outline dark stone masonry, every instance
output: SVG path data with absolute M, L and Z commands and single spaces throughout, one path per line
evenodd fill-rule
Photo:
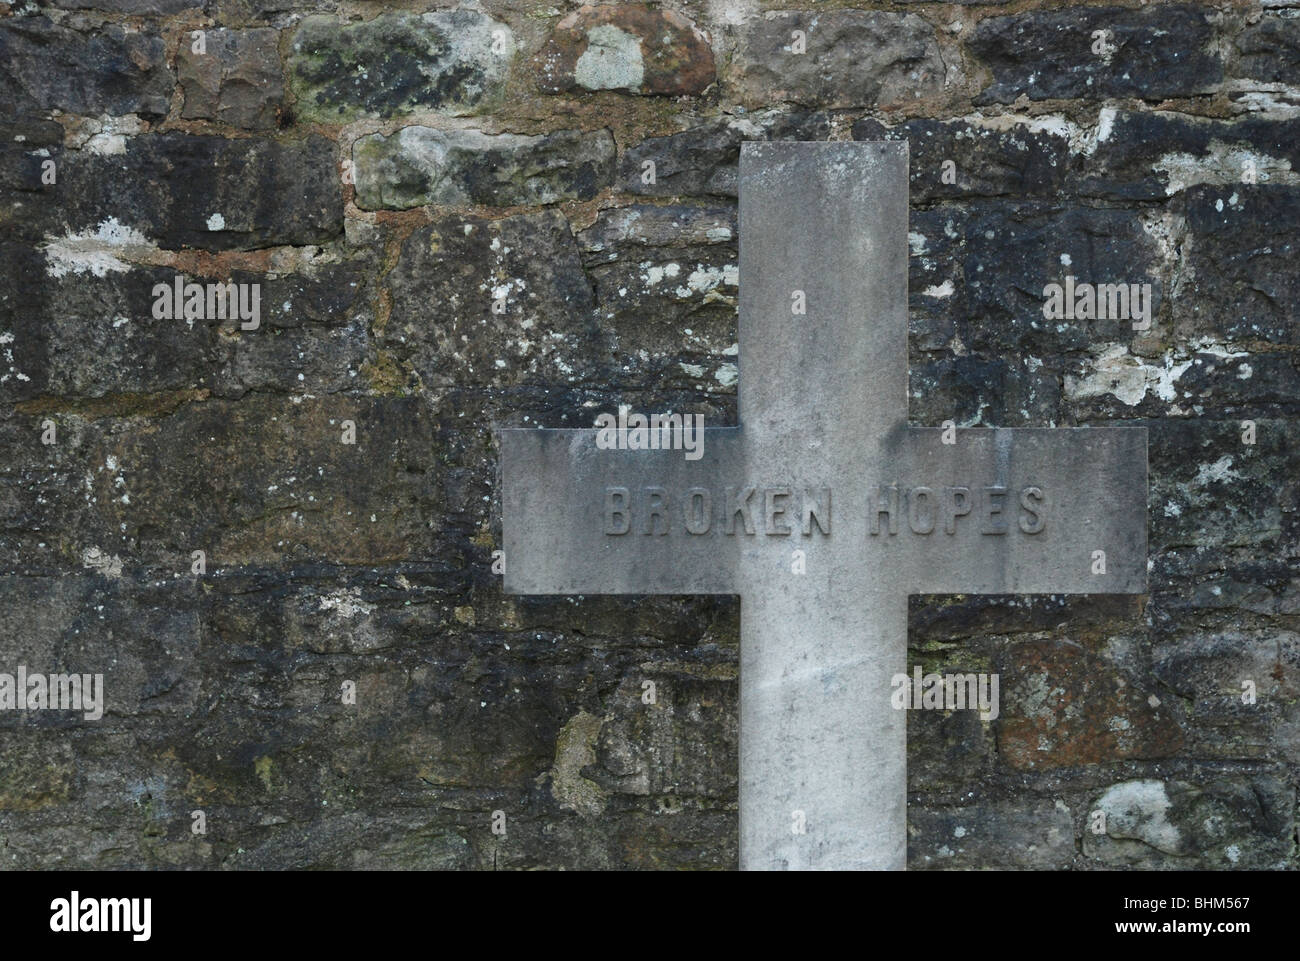
M 1150 435 L 1148 595 L 912 598 L 908 668 L 1001 675 L 1001 712 L 915 711 L 908 714 L 908 858 L 911 869 L 1300 868 L 1300 1 L 1199 3 L 761 2 L 388 4 L 363 0 L 17 0 L 0 3 L 0 669 L 104 675 L 104 713 L 0 709 L 0 848 L 5 868 L 732 868 L 737 865 L 738 601 L 730 598 L 513 597 L 502 593 L 499 428 L 590 426 L 604 410 L 700 412 L 710 427 L 736 423 L 739 144 L 757 139 L 910 141 L 911 424 L 1014 427 L 1145 426 Z M 1151 286 L 1150 320 L 1046 318 L 1044 287 L 1076 282 Z M 159 317 L 154 290 L 176 279 L 259 286 L 258 325 L 215 316 Z

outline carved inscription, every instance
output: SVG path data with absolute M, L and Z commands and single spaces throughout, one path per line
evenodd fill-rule
M 728 535 L 810 536 L 831 534 L 831 489 L 784 486 L 727 486 L 720 490 L 698 487 L 674 491 L 658 484 L 636 487 L 606 486 L 602 510 L 603 532 L 608 535 L 639 534 L 657 537 L 673 533 L 704 535 L 714 532 Z M 1042 488 L 1030 485 L 1015 490 L 1002 486 L 903 486 L 894 484 L 878 486 L 868 493 L 868 528 L 871 535 L 897 535 L 905 527 L 916 535 L 951 534 L 973 529 L 987 535 L 1004 535 L 1016 529 L 1030 536 L 1044 531 L 1047 518 L 1047 498 Z
M 815 530 L 823 536 L 831 533 L 831 488 L 796 488 L 789 486 L 727 486 L 720 492 L 701 487 L 672 492 L 661 486 L 650 485 L 637 488 L 609 486 L 604 490 L 603 533 L 610 535 L 636 534 L 659 535 L 684 532 L 693 535 L 704 535 L 714 531 L 727 535 L 758 535 L 788 536 L 797 533 L 809 538 Z
M 914 534 L 927 535 L 939 530 L 948 535 L 956 534 L 959 527 L 975 525 L 981 534 L 1006 535 L 1011 529 L 1013 513 L 1019 530 L 1029 535 L 1043 532 L 1046 521 L 1046 496 L 1038 486 L 1026 486 L 1014 492 L 1003 486 L 966 487 L 962 486 L 901 488 L 896 484 L 879 486 L 869 494 L 869 530 L 871 535 L 897 535 L 904 523 Z

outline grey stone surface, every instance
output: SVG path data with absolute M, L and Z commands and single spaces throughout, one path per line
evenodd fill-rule
M 1004 196 L 1016 199 L 1057 196 L 1063 188 L 1071 166 L 1069 145 L 1064 132 L 1019 124 L 990 127 L 964 121 L 939 121 L 926 118 L 907 121 L 890 127 L 873 118 L 864 118 L 852 126 L 854 140 L 907 140 L 911 154 L 910 189 L 913 203 L 929 203 L 940 199 L 963 201 L 975 197 Z M 951 162 L 952 184 L 945 181 L 945 163 Z
M 1172 312 L 1174 322 L 1185 336 L 1207 338 L 1211 343 L 1261 341 L 1279 345 L 1300 346 L 1300 331 L 1296 322 L 1296 305 L 1300 300 L 1300 273 L 1295 269 L 1300 225 L 1300 186 L 1227 184 L 1194 186 L 1185 191 L 1178 205 L 1187 229 L 1185 245 L 1187 269 L 1180 276 L 1179 301 Z M 1233 375 L 1222 384 L 1244 401 L 1278 401 L 1293 393 L 1298 372 L 1285 363 L 1266 374 L 1263 368 L 1277 358 L 1270 355 L 1257 360 L 1248 375 L 1239 366 L 1249 360 L 1225 358 L 1216 363 L 1216 370 Z
M 209 119 L 251 129 L 265 129 L 275 126 L 284 95 L 284 84 L 278 49 L 279 31 L 268 28 L 246 30 L 219 29 L 206 31 L 204 53 L 195 53 L 189 35 L 183 35 L 177 51 L 177 71 L 184 98 L 181 116 L 187 119 Z
M 401 209 L 432 204 L 449 205 L 479 204 L 500 206 L 552 204 L 564 200 L 588 200 L 611 183 L 616 149 L 609 131 L 559 131 L 538 137 L 509 134 L 489 135 L 474 129 L 443 131 L 421 126 L 407 126 L 389 137 L 377 134 L 357 139 L 353 151 L 358 206 L 367 209 Z
M 46 114 L 54 109 L 75 114 L 125 114 L 166 115 L 175 78 L 167 63 L 162 37 L 148 32 L 128 31 L 118 24 L 107 24 L 95 32 L 81 33 L 41 17 L 16 17 L 0 22 L 0 75 L 8 92 L 0 105 L 0 118 Z
M 755 593 L 763 589 L 746 584 L 741 562 L 764 544 L 791 542 L 793 549 L 817 550 L 819 530 L 800 537 L 801 505 L 829 483 L 834 521 L 868 561 L 869 581 L 875 588 L 919 593 L 1141 593 L 1146 585 L 1146 428 L 1074 429 L 961 429 L 953 446 L 942 443 L 940 428 L 914 429 L 871 440 L 871 459 L 849 480 L 799 481 L 808 471 L 788 467 L 760 480 L 752 444 L 738 428 L 706 429 L 703 458 L 686 461 L 682 451 L 610 451 L 597 448 L 595 430 L 504 430 L 502 471 L 506 482 L 508 590 L 519 593 Z M 893 535 L 883 514 L 875 534 L 866 495 L 878 491 L 882 511 L 890 488 L 896 488 Z M 1017 528 L 1037 521 L 1016 499 L 1026 487 L 1041 490 L 1043 529 L 1032 534 Z M 612 508 L 630 510 L 630 530 L 616 538 L 606 525 L 607 491 L 619 489 Z M 782 439 L 783 457 L 814 452 L 822 443 L 797 431 Z M 764 515 L 767 490 L 790 489 L 782 502 L 791 514 L 769 525 Z M 752 509 L 754 533 L 742 534 L 739 519 L 726 531 L 728 507 Z M 708 530 L 691 532 L 686 521 L 704 528 L 703 499 L 687 500 L 692 488 L 709 491 Z M 1105 573 L 1092 573 L 1092 552 L 1106 551 Z M 991 495 L 994 516 L 986 515 L 981 487 L 1003 490 Z M 655 519 L 655 488 L 666 492 L 665 510 Z M 741 345 L 752 359 L 754 334 Z M 953 487 L 969 488 L 969 497 L 948 493 Z M 741 501 L 747 487 L 755 487 L 755 497 Z M 932 493 L 908 497 L 918 487 Z
M 515 46 L 511 28 L 476 10 L 459 8 L 425 13 L 392 12 L 355 24 L 329 16 L 306 17 L 293 36 L 287 65 L 299 115 L 323 122 L 344 122 L 365 116 L 394 116 L 418 110 L 434 110 L 455 115 L 469 114 L 499 98 Z
M 704 91 L 715 79 L 714 57 L 707 38 L 692 21 L 676 11 L 656 8 L 644 3 L 587 5 L 559 20 L 535 62 L 539 89 L 548 92 L 619 90 L 646 95 L 692 95 Z
M 925 841 L 909 845 L 910 864 L 924 870 L 975 870 L 993 857 L 1005 858 L 1014 868 L 1022 870 L 1058 870 L 1067 865 L 1075 850 L 1074 828 L 1069 807 L 1042 799 L 1028 803 L 1003 801 L 966 808 L 946 809 L 909 816 L 909 829 Z
M 369 342 L 364 261 L 313 265 L 297 272 L 269 274 L 235 269 L 216 277 L 202 277 L 173 268 L 140 267 L 123 260 L 124 250 L 109 245 L 87 248 L 75 259 L 48 247 L 44 252 L 15 244 L 5 248 L 0 270 L 11 285 L 17 275 L 26 278 L 31 291 L 26 297 L 0 295 L 0 329 L 6 333 L 6 369 L 0 371 L 0 401 L 16 402 L 51 395 L 88 400 L 114 396 L 208 391 L 217 396 L 240 396 L 248 390 L 334 392 L 356 389 Z M 154 284 L 172 285 L 180 273 L 190 282 L 227 281 L 259 285 L 259 332 L 237 334 L 238 321 L 218 319 L 183 321 L 153 317 Z
M 1200 185 L 1294 185 L 1293 171 L 1300 167 L 1300 120 L 1245 116 L 1234 122 L 1197 118 L 1164 111 L 1119 111 L 1106 119 L 1103 133 L 1091 153 L 1081 158 L 1078 190 L 1083 194 L 1124 201 L 1158 200 Z
M 527 382 L 535 377 L 558 378 L 571 384 L 594 384 L 611 364 L 608 333 L 593 323 L 591 294 L 568 223 L 557 211 L 546 210 L 495 220 L 477 217 L 443 216 L 413 232 L 402 246 L 398 261 L 385 280 L 393 308 L 378 344 L 396 362 L 408 366 L 425 386 L 436 388 L 455 386 L 477 388 Z M 431 305 L 438 305 L 437 323 L 431 320 Z
M 737 28 L 736 52 L 724 74 L 726 87 L 745 105 L 783 102 L 826 107 L 896 106 L 941 92 L 945 78 L 945 66 L 932 24 L 914 14 L 879 11 L 832 10 L 828 11 L 778 11 L 749 21 Z M 796 54 L 791 48 L 793 31 L 801 31 L 806 37 L 806 52 Z
M 142 15 L 162 15 L 180 13 L 193 10 L 205 10 L 210 4 L 210 0 L 54 0 L 51 5 L 61 9 L 78 10 L 98 10 L 108 12 Z
M 1293 792 L 1275 778 L 1267 775 L 1249 779 L 1222 776 L 1198 785 L 1179 780 L 1142 779 L 1114 783 L 1092 801 L 1091 810 L 1105 812 L 1105 831 L 1099 834 L 1087 829 L 1083 835 L 1083 852 L 1105 864 L 1149 870 L 1177 870 L 1193 858 L 1224 871 L 1247 862 L 1274 869 L 1284 865 L 1293 840 L 1287 833 L 1294 829 Z
M 1151 284 L 1150 326 L 1160 324 L 1160 306 L 1165 296 L 1159 244 L 1137 213 L 1127 210 L 1076 208 L 1062 210 L 1056 205 L 981 204 L 973 207 L 964 227 L 964 257 L 977 257 L 984 269 L 966 273 L 963 284 L 966 312 L 960 323 L 964 343 L 990 349 L 988 356 L 1037 356 L 1052 355 L 1132 339 L 1134 317 L 1112 316 L 1070 320 L 1044 317 L 1044 288 L 1049 284 L 1065 285 L 1067 276 L 1095 284 Z
M 4 537 L 0 552 L 5 570 L 47 571 L 61 567 L 79 572 L 101 558 L 118 558 L 101 566 L 127 577 L 156 566 L 170 582 L 174 572 L 189 571 L 190 551 L 204 549 L 212 568 L 259 567 L 329 551 L 338 563 L 385 564 L 400 558 L 436 555 L 439 532 L 425 513 L 445 497 L 456 499 L 450 487 L 434 493 L 425 483 L 423 466 L 434 456 L 430 422 L 411 398 L 280 395 L 257 391 L 241 402 L 182 395 L 172 401 L 166 421 L 171 430 L 160 433 L 127 394 L 117 415 L 57 414 L 65 440 L 55 451 L 29 451 L 24 438 L 38 436 L 42 414 L 21 415 L 5 424 L 5 443 L 25 454 L 6 468 L 2 489 L 6 513 L 40 515 L 55 507 L 78 514 L 78 533 L 72 538 Z M 383 481 L 356 485 L 356 470 L 371 459 L 384 462 Z M 356 425 L 357 444 L 342 444 L 345 419 Z M 174 431 L 195 437 L 194 445 L 176 446 Z
M 1093 7 L 1059 10 L 1041 10 L 980 20 L 968 42 L 968 49 L 992 72 L 993 82 L 977 99 L 977 103 L 1010 103 L 1023 94 L 1032 100 L 1081 97 L 1089 99 L 1138 96 L 1153 100 L 1206 93 L 1224 78 L 1222 56 L 1215 48 L 1209 10 L 1188 4 L 1164 4 L 1140 9 Z M 1104 47 L 1095 35 L 1095 31 L 1105 31 Z
M 637 356 L 639 370 L 619 378 L 631 389 L 657 391 L 672 388 L 697 392 L 701 380 L 707 393 L 730 401 L 735 372 L 737 280 L 736 217 L 735 207 L 697 207 L 681 205 L 635 205 L 602 211 L 595 223 L 576 237 L 587 273 L 594 283 L 596 315 L 602 327 L 610 330 L 614 356 Z
M 745 144 L 741 172 L 741 340 L 740 427 L 706 430 L 701 458 L 688 460 L 683 451 L 601 450 L 594 430 L 504 430 L 501 437 L 506 591 L 516 593 L 736 593 L 742 597 L 740 743 L 741 865 L 748 868 L 901 868 L 905 862 L 906 726 L 886 695 L 889 678 L 906 671 L 907 593 L 1142 592 L 1146 583 L 1146 430 L 964 430 L 951 446 L 937 429 L 906 429 L 906 145 L 882 144 Z M 825 526 L 808 513 L 810 500 L 829 515 Z M 792 568 L 795 550 L 805 554 L 806 574 Z M 796 290 L 808 313 L 794 310 Z
M 646 139 L 625 151 L 619 165 L 620 186 L 628 192 L 648 196 L 736 196 L 740 144 L 750 140 L 826 140 L 831 130 L 831 117 L 828 112 L 784 111 L 769 110 L 749 115 L 725 116 L 703 122 L 679 133 Z M 653 164 L 653 179 L 649 175 L 648 163 Z
M 323 242 L 341 234 L 343 223 L 342 193 L 334 142 L 316 134 L 286 142 L 262 136 L 239 139 L 169 133 L 124 137 L 121 152 L 100 154 L 88 151 L 68 155 L 54 203 L 46 212 L 48 237 L 55 239 L 102 233 L 105 225 L 117 224 L 148 242 L 168 249 L 189 246 L 221 250 Z
M 1234 41 L 1236 56 L 1232 71 L 1234 75 L 1266 82 L 1296 83 L 1300 78 L 1300 19 L 1293 16 L 1265 16 L 1255 23 L 1246 27 Z

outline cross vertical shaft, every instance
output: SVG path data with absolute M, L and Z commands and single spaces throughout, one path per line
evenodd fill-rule
M 740 174 L 739 411 L 746 471 L 752 482 L 833 488 L 831 536 L 803 542 L 764 536 L 741 556 L 740 859 L 742 869 L 901 868 L 905 866 L 906 759 L 905 716 L 889 707 L 888 680 L 906 669 L 907 601 L 890 579 L 868 569 L 861 520 L 866 517 L 867 481 L 884 457 L 884 441 L 907 422 L 907 144 L 767 144 L 744 144 Z M 794 550 L 806 552 L 806 574 L 792 573 Z

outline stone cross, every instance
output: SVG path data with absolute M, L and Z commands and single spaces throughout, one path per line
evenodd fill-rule
M 744 143 L 740 163 L 739 427 L 705 428 L 702 458 L 671 449 L 605 449 L 594 430 L 502 430 L 504 589 L 515 594 L 737 594 L 741 597 L 739 813 L 742 869 L 903 869 L 906 862 L 906 713 L 891 706 L 892 678 L 906 672 L 909 593 L 1141 593 L 1146 587 L 1147 434 L 1144 428 L 946 429 L 908 427 L 908 146 L 901 142 Z

